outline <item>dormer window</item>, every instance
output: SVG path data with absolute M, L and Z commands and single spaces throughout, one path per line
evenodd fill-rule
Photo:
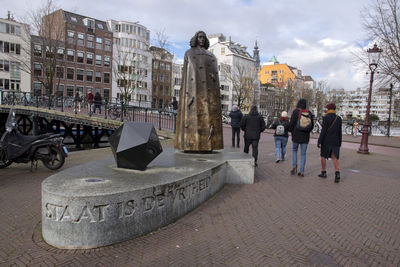
M 76 23 L 77 21 L 76 17 L 71 17 L 71 21 L 72 21 Z
M 91 19 L 87 18 L 86 17 L 83 21 L 85 26 L 87 26 L 89 32 L 93 32 L 95 27 L 95 21 Z
M 103 25 L 98 23 L 98 25 L 97 23 L 98 28 L 103 30 L 104 29 Z

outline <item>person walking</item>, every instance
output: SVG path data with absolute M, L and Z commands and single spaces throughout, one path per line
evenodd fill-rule
M 257 165 L 258 156 L 258 145 L 260 137 L 260 133 L 264 131 L 266 127 L 265 122 L 261 115 L 259 115 L 257 107 L 253 106 L 251 109 L 250 113 L 243 117 L 240 124 L 240 128 L 244 131 L 244 143 L 245 141 L 244 149 L 244 153 L 249 153 L 249 148 L 252 144 L 252 155 L 255 161 L 255 167 L 259 166 Z
M 172 110 L 173 110 L 172 112 L 175 117 L 177 114 L 178 106 L 178 102 L 175 96 L 173 97 L 172 106 Z
M 312 130 L 314 125 L 313 120 L 313 115 L 307 108 L 307 103 L 306 99 L 300 99 L 297 104 L 296 107 L 291 116 L 289 126 L 289 130 L 292 134 L 292 165 L 291 174 L 294 175 L 297 173 L 297 157 L 299 146 L 300 148 L 300 170 L 297 175 L 304 178 L 304 173 L 306 161 L 306 154 L 309 141 L 310 137 L 310 133 Z
M 79 91 L 77 91 L 74 98 L 75 106 L 75 111 L 80 112 L 81 108 L 81 105 L 82 99 L 80 95 Z
M 96 113 L 96 109 L 100 110 L 99 111 L 99 114 L 101 114 L 101 112 L 102 98 L 99 92 L 96 92 L 95 96 L 94 97 L 94 109 L 93 113 Z
M 230 122 L 232 130 L 232 147 L 235 147 L 235 137 L 236 135 L 237 143 L 237 148 L 241 147 L 240 146 L 240 123 L 243 117 L 243 115 L 241 111 L 239 109 L 237 105 L 233 105 L 232 108 L 231 112 L 229 114 L 230 119 L 231 117 L 231 122 Z
M 289 122 L 288 115 L 286 111 L 283 111 L 280 118 L 273 123 L 272 128 L 273 129 L 275 129 L 274 135 L 275 149 L 276 159 L 276 163 L 278 163 L 285 160 L 286 148 L 286 147 L 288 140 Z
M 89 90 L 87 94 L 87 99 L 86 99 L 88 107 L 89 113 L 91 113 L 91 111 L 93 103 L 94 96 L 91 90 Z
M 327 178 L 326 167 L 326 159 L 331 158 L 335 169 L 335 183 L 338 183 L 340 181 L 339 158 L 340 149 L 342 141 L 342 118 L 335 113 L 336 107 L 335 103 L 330 103 L 326 105 L 327 112 L 323 118 L 322 126 L 322 130 L 319 137 L 317 146 L 321 149 L 320 153 L 321 159 L 321 167 L 322 171 L 318 176 L 322 178 Z

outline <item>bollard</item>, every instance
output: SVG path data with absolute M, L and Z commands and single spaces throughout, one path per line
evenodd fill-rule
M 124 103 L 122 99 L 121 100 L 120 102 L 121 106 L 121 122 L 125 121 L 124 120 Z
M 158 120 L 159 124 L 158 122 L 159 126 L 159 130 L 161 130 L 161 112 L 163 111 L 159 110 L 159 116 Z

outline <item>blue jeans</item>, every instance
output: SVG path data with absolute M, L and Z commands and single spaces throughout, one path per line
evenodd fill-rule
M 292 166 L 293 168 L 297 166 L 297 155 L 299 144 L 300 146 L 300 151 L 301 149 L 300 156 L 300 173 L 303 173 L 304 175 L 304 171 L 306 160 L 306 153 L 308 145 L 307 143 L 301 144 L 293 142 L 292 151 Z
M 286 152 L 286 146 L 288 141 L 288 137 L 282 136 L 274 136 L 275 145 L 276 159 L 280 159 L 284 160 Z

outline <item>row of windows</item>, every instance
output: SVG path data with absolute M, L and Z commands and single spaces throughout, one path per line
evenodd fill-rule
M 277 75 L 277 71 L 272 71 L 271 74 L 273 75 Z M 279 73 L 282 74 L 284 73 L 284 70 L 279 70 Z M 271 72 L 269 71 L 265 71 L 265 74 L 269 74 Z
M 114 43 L 117 45 L 119 45 L 127 47 L 142 49 L 147 51 L 149 48 L 149 47 L 146 43 L 130 38 L 114 38 Z
M 19 55 L 21 54 L 21 45 L 19 44 L 12 43 L 4 41 L 0 41 L 0 52 L 5 53 L 7 53 Z
M 161 62 L 157 61 L 153 61 L 153 67 L 154 69 L 158 69 L 158 68 L 162 70 L 164 70 L 164 69 L 168 71 L 172 70 L 171 69 L 171 64 L 169 63 Z
M 147 77 L 148 75 L 148 70 L 143 68 L 137 68 L 136 70 L 135 66 L 118 65 L 118 71 L 119 73 L 123 73 L 128 74 L 133 76 L 134 75 L 142 76 L 143 77 Z
M 13 24 L 11 24 L 4 22 L 0 22 L 0 32 L 2 33 L 6 33 L 20 36 L 21 34 L 21 27 Z
M 109 84 L 111 78 L 110 73 L 104 72 L 103 76 L 101 71 L 86 70 L 86 75 L 84 69 L 78 69 L 72 68 L 66 67 L 66 76 L 64 73 L 64 67 L 60 66 L 56 66 L 56 77 L 60 79 L 74 80 L 81 81 L 101 83 L 101 82 Z M 48 70 L 43 71 L 42 64 L 38 63 L 34 63 L 34 67 L 33 74 L 36 77 L 40 77 L 44 74 L 48 75 Z
M 159 73 L 159 74 L 155 72 L 153 72 L 153 77 L 151 78 L 155 81 L 165 82 L 169 82 L 170 78 L 169 80 L 169 75 L 167 74 Z
M 153 95 L 157 95 L 157 93 L 156 92 L 160 93 L 158 95 L 169 95 L 169 87 L 167 84 L 165 87 L 162 85 L 153 85 Z
M 0 89 L 18 90 L 20 90 L 20 80 L 12 79 L 0 79 Z
M 86 41 L 85 38 L 85 34 L 79 32 L 77 33 L 73 31 L 67 31 L 67 42 L 70 44 L 75 44 L 79 46 L 85 46 L 85 40 L 86 42 L 86 47 L 90 48 L 94 48 L 94 41 L 96 45 L 95 49 L 103 49 L 106 51 L 111 51 L 111 47 L 112 43 L 111 39 L 104 39 L 104 47 L 103 44 L 103 38 L 92 35 L 87 34 L 86 37 Z
M 141 81 L 137 81 L 136 83 L 136 87 L 133 86 L 135 86 L 135 82 L 134 80 L 130 80 L 118 79 L 117 82 L 117 86 L 120 87 L 124 88 L 127 87 L 134 89 L 136 88 L 143 89 L 147 89 L 148 87 L 148 86 L 147 82 Z
M 150 39 L 150 33 L 145 29 L 141 27 L 133 25 L 121 23 L 122 24 L 116 24 L 115 27 L 115 31 L 118 32 L 122 32 L 139 35 L 149 41 Z
M 104 63 L 102 55 L 95 55 L 92 53 L 86 53 L 86 61 L 85 58 L 85 53 L 81 51 L 76 51 L 71 49 L 67 49 L 66 54 L 64 48 L 58 48 L 56 58 L 62 60 L 66 57 L 67 61 L 71 62 L 75 62 L 83 64 L 93 65 L 95 59 L 95 65 L 98 66 L 111 67 L 111 57 L 109 56 L 104 56 Z M 34 56 L 38 57 L 42 57 L 43 55 L 42 50 L 42 46 L 39 44 L 35 44 L 34 47 Z M 52 52 L 51 52 L 49 47 L 47 45 L 46 47 L 46 57 L 50 57 L 52 56 Z
M 21 63 L 12 61 L 4 60 L 0 60 L 0 71 L 10 72 L 13 76 L 18 75 L 16 76 L 20 76 L 20 64 Z

